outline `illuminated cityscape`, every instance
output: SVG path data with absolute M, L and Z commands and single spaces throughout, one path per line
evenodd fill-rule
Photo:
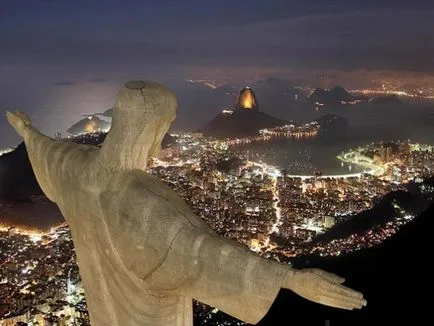
M 264 257 L 290 263 L 293 258 L 313 254 L 321 256 L 335 256 L 371 247 L 381 243 L 414 218 L 415 214 L 395 203 L 393 216 L 382 225 L 335 239 L 318 241 L 319 236 L 336 226 L 351 220 L 353 216 L 370 209 L 387 194 L 405 189 L 409 183 L 419 183 L 434 173 L 434 148 L 429 145 L 422 145 L 408 141 L 375 142 L 335 154 L 338 173 L 328 174 L 316 169 L 312 174 L 309 161 L 291 162 L 287 165 L 274 165 L 268 161 L 274 148 L 267 145 L 280 140 L 307 142 L 314 140 L 322 134 L 321 124 L 315 121 L 310 123 L 288 123 L 280 126 L 258 130 L 255 135 L 219 139 L 205 136 L 201 133 L 171 133 L 175 143 L 163 150 L 157 158 L 152 159 L 148 172 L 162 180 L 184 199 L 197 215 L 219 234 L 242 244 Z M 35 325 L 88 325 L 89 319 L 69 228 L 65 223 L 46 232 L 5 225 L 0 230 L 1 257 L 0 291 L 2 300 L 0 325 L 14 325 L 19 322 Z M 55 135 L 59 140 L 101 146 L 107 134 L 87 127 L 100 118 L 90 115 L 74 125 L 69 132 L 78 135 L 61 140 L 59 133 Z M 240 93 L 235 110 L 257 109 L 256 97 L 250 88 L 243 88 Z M 204 323 L 220 316 L 217 310 L 195 301 L 195 313 Z M 249 146 L 262 143 L 270 149 L 254 154 Z M 423 188 L 425 192 L 434 195 L 434 189 Z M 221 114 L 232 114 L 234 110 L 226 109 Z M 229 325 L 243 324 L 229 319 Z M 6 154 L 13 149 L 5 149 L 0 154 Z
M 348 237 L 323 243 L 316 243 L 311 240 L 354 215 L 372 208 L 378 199 L 393 191 L 403 189 L 408 182 L 421 182 L 422 178 L 432 175 L 434 168 L 434 151 L 432 146 L 415 144 L 407 142 L 374 143 L 343 153 L 337 153 L 337 157 L 343 162 L 361 166 L 365 171 L 357 174 L 295 176 L 264 162 L 251 161 L 239 154 L 240 146 L 261 136 L 243 139 L 219 140 L 204 137 L 197 133 L 180 133 L 171 135 L 176 138 L 176 145 L 164 150 L 158 159 L 154 159 L 149 171 L 174 189 L 204 221 L 218 233 L 243 244 L 263 256 L 282 261 L 290 262 L 293 257 L 309 254 L 318 254 L 322 256 L 334 256 L 376 245 L 392 235 L 415 216 L 396 205 L 396 216 L 378 230 L 372 229 L 360 234 L 353 234 Z M 34 326 L 36 321 L 53 321 L 62 322 L 66 325 L 87 325 L 88 317 L 68 227 L 63 225 L 44 232 L 26 230 L 4 226 L 1 230 L 1 263 L 3 267 L 0 286 L 2 295 L 2 325 L 15 325 L 19 320 Z M 86 134 L 70 140 L 98 145 L 104 140 L 105 134 Z M 211 319 L 217 311 L 197 303 L 195 309 L 206 319 Z M 434 195 L 434 189 L 426 190 Z M 261 141 L 271 141 L 270 137 Z M 311 128 L 317 128 L 314 123 Z
M 235 152 L 231 151 L 231 141 L 212 141 L 195 134 L 178 134 L 178 140 L 182 150 L 175 155 L 172 149 L 165 153 L 167 160 L 159 159 L 150 171 L 174 188 L 214 230 L 249 246 L 257 252 L 280 254 L 289 257 L 302 254 L 301 244 L 345 218 L 372 207 L 377 199 L 392 191 L 396 191 L 409 181 L 432 174 L 434 153 L 432 147 L 406 143 L 382 144 L 373 144 L 337 156 L 344 162 L 360 165 L 365 172 L 336 175 L 306 175 L 300 176 L 285 174 L 280 170 L 263 162 L 253 162 L 237 155 L 239 148 Z M 270 239 L 270 235 L 276 235 L 292 242 L 291 246 L 286 245 L 280 248 Z M 383 149 L 393 145 L 396 149 L 387 156 Z M 375 244 L 363 239 L 364 246 Z M 359 246 L 355 238 L 353 250 Z
M 83 291 L 80 280 L 78 268 L 76 264 L 73 245 L 68 225 L 53 228 L 48 232 L 29 231 L 18 228 L 0 227 L 1 244 L 0 301 L 0 306 L 2 318 L 0 325 L 15 325 L 20 322 L 32 325 L 75 324 L 88 325 L 88 315 Z

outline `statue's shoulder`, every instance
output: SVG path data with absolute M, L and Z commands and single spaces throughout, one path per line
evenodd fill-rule
M 111 241 L 103 240 L 101 246 L 106 246 L 108 242 L 113 244 L 112 250 L 117 251 L 126 269 L 142 280 L 146 280 L 164 261 L 171 244 L 176 237 L 188 224 L 188 214 L 179 211 L 178 205 L 159 180 L 140 171 L 133 171 L 113 175 L 110 179 L 106 188 L 100 195 L 100 206 L 103 223 L 108 236 L 103 238 Z
M 122 262 L 136 275 L 141 279 L 145 280 L 164 262 L 171 245 L 178 234 L 184 229 L 193 225 L 202 227 L 206 230 L 206 225 L 196 216 L 192 212 L 180 197 L 158 179 L 141 171 L 132 171 L 115 175 L 110 179 L 106 188 L 100 195 L 100 203 L 104 224 L 107 229 L 108 237 L 122 258 Z
M 143 171 L 132 171 L 124 172 L 116 176 L 110 181 L 106 190 L 101 194 L 101 202 L 102 206 L 111 207 L 110 212 L 111 216 L 120 214 L 126 216 L 130 219 L 138 219 L 145 224 L 149 221 L 159 220 L 160 223 L 191 224 L 201 227 L 205 226 L 200 218 L 195 215 L 181 197 L 159 179 Z

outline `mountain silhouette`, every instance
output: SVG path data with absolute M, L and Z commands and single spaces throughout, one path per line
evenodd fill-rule
M 326 130 L 329 131 L 339 129 L 343 129 L 347 127 L 348 123 L 348 121 L 344 118 L 338 115 L 336 115 L 331 113 L 327 113 L 316 119 L 316 121 L 320 126 L 322 130 Z
M 415 193 L 407 191 L 399 190 L 390 193 L 386 195 L 372 208 L 362 212 L 352 217 L 348 220 L 337 225 L 328 231 L 320 235 L 313 239 L 312 244 L 325 243 L 335 239 L 342 239 L 354 234 L 362 233 L 377 227 L 381 227 L 393 220 L 400 214 L 401 209 L 410 214 L 415 215 L 419 214 L 428 208 L 432 201 L 428 193 L 424 194 L 420 192 Z M 430 179 L 423 183 L 419 187 L 429 184 Z M 409 188 L 414 185 L 408 185 Z M 396 205 L 399 209 L 395 208 Z
M 79 135 L 84 133 L 89 132 L 107 131 L 110 127 L 111 123 L 101 119 L 98 116 L 94 115 L 89 115 L 79 121 L 72 126 L 67 130 L 67 132 L 73 135 Z
M 313 92 L 309 98 L 311 102 L 316 103 L 316 102 L 321 103 L 325 105 L 333 105 L 340 104 L 343 102 L 350 102 L 353 98 L 345 89 L 340 86 L 337 86 L 332 89 L 328 91 L 320 88 L 318 88 Z
M 429 261 L 433 251 L 434 213 L 434 204 L 427 210 L 403 227 L 393 236 L 385 240 L 382 244 L 369 249 L 353 252 L 342 256 L 322 258 L 317 256 L 307 257 L 300 257 L 293 262 L 294 268 L 321 268 L 347 278 L 345 284 L 363 293 L 368 302 L 368 306 L 359 311 L 348 311 L 326 307 L 308 301 L 289 291 L 282 290 L 269 312 L 258 325 L 289 325 L 291 320 L 303 321 L 302 325 L 391 325 L 395 322 L 401 323 L 405 320 L 411 319 L 414 325 L 417 321 L 432 317 L 432 302 L 430 295 L 434 289 L 433 276 Z
M 348 126 L 349 124 L 347 120 L 341 116 L 329 113 L 323 115 L 316 120 L 320 127 L 319 136 L 321 140 L 325 140 L 329 142 L 339 141 L 345 138 L 348 133 Z
M 240 110 L 234 110 L 232 114 L 224 113 L 218 114 L 206 127 L 201 130 L 205 136 L 211 136 L 220 138 L 229 137 L 251 136 L 259 134 L 259 129 L 269 128 L 283 125 L 288 122 L 271 116 L 263 112 L 251 110 Z
M 19 200 L 34 195 L 43 195 L 42 191 L 38 184 L 32 169 L 24 143 L 20 143 L 15 150 L 0 156 L 0 199 L 7 200 Z

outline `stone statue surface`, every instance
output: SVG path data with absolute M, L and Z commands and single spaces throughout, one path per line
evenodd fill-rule
M 148 159 L 158 151 L 163 137 L 174 119 L 177 103 L 175 96 L 162 85 L 141 81 L 130 81 L 120 90 L 115 105 L 112 126 L 100 150 L 94 146 L 57 141 L 42 134 L 32 126 L 30 119 L 21 112 L 7 112 L 7 120 L 24 139 L 35 175 L 46 196 L 57 204 L 70 227 L 84 288 L 92 325 L 124 325 L 181 326 L 192 325 L 192 297 L 246 322 L 255 324 L 266 314 L 281 288 L 289 289 L 309 300 L 322 304 L 344 309 L 359 309 L 366 304 L 362 294 L 342 286 L 343 278 L 317 269 L 295 270 L 284 264 L 262 258 L 241 245 L 217 235 L 197 216 L 175 192 L 156 178 L 145 172 Z

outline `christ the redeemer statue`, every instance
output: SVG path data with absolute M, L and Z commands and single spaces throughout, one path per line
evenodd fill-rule
M 145 172 L 148 159 L 159 150 L 161 142 L 175 116 L 177 104 L 175 96 L 166 88 L 158 84 L 133 80 L 125 85 L 117 97 L 111 129 L 100 150 L 94 146 L 57 141 L 42 134 L 32 126 L 29 118 L 21 112 L 7 113 L 9 122 L 24 140 L 35 175 L 46 196 L 57 204 L 70 227 L 83 283 L 92 325 L 143 326 L 183 326 L 192 325 L 192 298 L 217 308 L 243 321 L 255 324 L 266 314 L 281 288 L 289 289 L 309 300 L 322 304 L 345 309 L 359 309 L 366 304 L 362 294 L 340 285 L 344 280 L 338 276 L 316 269 L 296 270 L 275 261 L 262 258 L 241 245 L 217 235 L 195 214 L 177 194 L 159 180 Z

